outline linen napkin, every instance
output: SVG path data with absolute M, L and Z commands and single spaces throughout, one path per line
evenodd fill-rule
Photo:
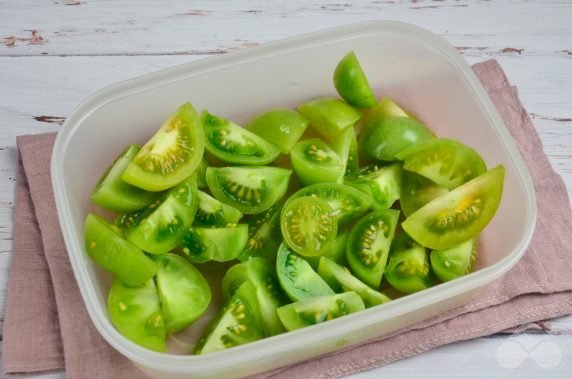
M 566 188 L 561 178 L 553 170 L 543 151 L 541 142 L 526 111 L 521 104 L 515 87 L 512 87 L 497 61 L 489 60 L 472 67 L 489 94 L 518 146 L 533 179 L 537 198 L 538 216 L 536 228 L 531 244 L 520 262 L 506 274 L 484 288 L 469 303 L 431 319 L 383 337 L 300 363 L 258 375 L 262 378 L 288 377 L 323 378 L 337 377 L 379 366 L 426 351 L 438 346 L 504 331 L 522 331 L 530 323 L 572 313 L 572 216 Z M 50 179 L 50 160 L 55 134 L 18 137 L 20 171 L 17 180 L 14 226 L 14 248 L 3 334 L 3 365 L 5 374 L 36 373 L 65 369 L 68 378 L 149 378 L 100 338 L 88 317 L 73 275 L 59 227 Z

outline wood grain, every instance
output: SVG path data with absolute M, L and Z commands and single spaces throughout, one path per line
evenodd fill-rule
M 81 100 L 106 85 L 163 68 L 312 31 L 370 19 L 388 19 L 413 23 L 443 36 L 471 63 L 493 58 L 498 59 L 514 85 L 518 86 L 521 99 L 531 115 L 544 144 L 545 151 L 557 172 L 561 174 L 572 198 L 572 108 L 570 104 L 572 89 L 572 22 L 572 2 L 564 0 L 536 1 L 514 0 L 498 1 L 388 1 L 382 0 L 342 2 L 331 0 L 254 1 L 192 1 L 174 0 L 164 1 L 94 0 L 84 1 L 0 0 L 0 146 L 0 314 L 4 313 L 5 297 L 12 246 L 14 188 L 17 164 L 15 135 L 55 131 Z M 501 377 L 516 375 L 525 377 L 572 376 L 572 316 L 551 321 L 551 329 L 531 331 L 525 334 L 526 341 L 510 344 L 515 337 L 495 336 L 443 347 L 417 357 L 392 364 L 383 369 L 361 375 L 361 377 L 408 377 L 419 374 L 425 377 Z M 521 344 L 528 346 L 528 354 L 548 339 L 562 350 L 562 364 L 548 372 L 529 358 L 514 370 L 501 368 L 495 354 L 501 346 L 509 346 L 507 355 L 515 359 L 522 357 Z

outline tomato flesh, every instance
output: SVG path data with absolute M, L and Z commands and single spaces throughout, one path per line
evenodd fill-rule
M 401 190 L 402 175 L 403 171 L 400 165 L 396 163 L 389 166 L 378 168 L 374 166 L 373 171 L 364 173 L 360 173 L 356 176 L 346 178 L 346 184 L 359 190 L 368 195 L 372 200 L 372 207 L 377 210 L 388 209 L 400 198 Z
M 237 258 L 246 245 L 248 238 L 248 226 L 245 224 L 239 224 L 235 226 L 220 228 L 201 228 L 193 227 L 187 230 L 182 237 L 180 250 L 185 258 L 194 263 L 201 263 L 211 261 L 223 262 L 232 260 Z
M 280 215 L 282 208 L 282 203 L 277 203 L 265 212 L 253 216 L 247 221 L 248 225 L 248 240 L 245 248 L 238 258 L 241 262 L 253 257 L 261 257 L 272 261 L 276 258 L 277 250 L 283 239 L 280 224 Z
M 345 171 L 345 165 L 335 151 L 320 139 L 309 139 L 298 142 L 291 151 L 291 160 L 293 168 L 297 175 L 304 184 L 308 185 L 325 182 L 341 182 Z
M 488 224 L 496 213 L 502 195 L 505 171 L 504 166 L 500 165 L 491 170 L 430 202 L 409 216 L 402 224 L 403 229 L 418 243 L 429 248 L 438 250 L 450 248 L 463 242 L 476 237 Z
M 447 189 L 442 187 L 420 175 L 409 171 L 403 171 L 400 198 L 400 204 L 404 214 L 408 217 L 421 207 L 433 200 L 449 192 Z
M 219 201 L 202 191 L 198 191 L 198 205 L 193 224 L 193 226 L 200 227 L 226 227 L 230 225 L 238 224 L 243 215 L 242 212 L 231 206 L 223 203 Z
M 433 271 L 440 280 L 446 282 L 468 274 L 471 270 L 475 261 L 477 246 L 477 239 L 475 238 L 462 243 L 447 249 L 439 250 L 433 250 L 430 255 L 431 267 Z
M 298 106 L 299 111 L 310 120 L 310 124 L 325 140 L 330 141 L 346 129 L 353 126 L 362 116 L 361 112 L 344 102 L 334 98 L 318 98 L 306 103 L 302 104 Z
M 253 133 L 263 138 L 278 147 L 283 154 L 288 154 L 307 128 L 309 121 L 307 118 L 298 112 L 290 109 L 276 109 L 264 113 L 252 119 L 247 125 L 247 129 Z

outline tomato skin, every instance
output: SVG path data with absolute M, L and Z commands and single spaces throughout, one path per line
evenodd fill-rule
M 475 261 L 478 242 L 476 238 L 467 241 L 448 249 L 438 250 L 433 250 L 430 255 L 431 267 L 433 271 L 441 281 L 446 282 L 468 274 L 471 270 Z
M 385 270 L 385 278 L 394 289 L 407 294 L 417 292 L 430 287 L 436 283 L 436 278 L 430 269 L 429 258 L 425 248 L 417 243 L 404 233 L 397 237 L 392 244 L 388 263 Z
M 181 182 L 191 175 L 199 165 L 204 153 L 205 140 L 198 114 L 190 103 L 185 103 L 171 116 L 167 119 L 155 134 L 140 150 L 124 172 L 122 178 L 125 182 L 148 191 L 162 191 L 172 187 Z
M 264 336 L 270 336 L 282 333 L 284 329 L 276 313 L 277 308 L 286 302 L 285 296 L 281 291 L 276 274 L 275 268 L 267 259 L 254 257 L 233 266 L 227 271 L 222 281 L 222 291 L 225 299 L 230 299 L 242 284 L 247 281 L 253 284 L 255 288 L 255 294 L 257 299 L 263 326 L 264 326 Z
M 346 292 L 341 294 L 329 295 L 310 298 L 280 307 L 278 310 L 278 315 L 284 326 L 288 331 L 291 331 L 320 323 L 366 309 L 362 300 L 355 292 Z
M 480 234 L 494 216 L 498 208 L 502 196 L 505 172 L 504 166 L 499 165 L 484 174 L 437 198 L 410 215 L 402 224 L 403 229 L 416 241 L 426 247 L 437 250 L 450 248 L 475 237 Z
M 309 124 L 309 120 L 304 116 L 298 112 L 290 109 L 275 109 L 261 114 L 250 120 L 247 126 L 248 130 L 278 147 L 283 154 L 289 154 L 294 145 L 300 138 Z
M 318 270 L 318 274 L 338 293 L 349 291 L 353 291 L 361 297 L 364 303 L 366 308 L 385 303 L 392 300 L 384 294 L 369 287 L 351 274 L 348 270 L 331 260 L 323 256 L 320 259 Z
M 361 112 L 344 102 L 338 99 L 325 97 L 326 98 L 318 98 L 298 106 L 299 111 L 310 120 L 310 124 L 325 140 L 330 141 L 347 128 L 352 127 L 362 116 Z
M 300 197 L 286 203 L 281 213 L 280 222 L 282 235 L 286 244 L 298 253 L 304 256 L 318 256 L 324 253 L 331 245 L 336 237 L 338 225 L 336 220 L 333 215 L 333 210 L 325 201 L 315 197 Z
M 369 84 L 366 76 L 354 52 L 350 52 L 345 56 L 341 60 L 336 67 L 334 74 L 334 84 L 338 92 L 343 99 L 350 104 L 359 108 L 370 108 L 376 105 L 376 101 L 375 96 Z
M 457 141 L 443 138 L 436 138 L 423 141 L 410 146 L 402 150 L 396 154 L 397 158 L 403 161 L 403 168 L 408 171 L 412 171 L 424 176 L 439 185 L 450 190 L 455 188 L 466 182 L 479 176 L 487 171 L 486 165 L 480 155 L 473 149 Z
M 362 149 L 368 157 L 384 161 L 397 161 L 396 154 L 408 147 L 420 142 L 434 138 L 433 134 L 421 123 L 411 118 L 389 118 L 372 124 L 365 130 L 360 139 Z
M 196 177 L 192 175 L 190 177 L 168 191 L 162 201 L 152 204 L 137 216 L 132 224 L 124 232 L 127 239 L 136 246 L 146 252 L 153 254 L 164 254 L 172 250 L 179 245 L 184 232 L 193 222 L 198 203 L 198 193 Z
M 188 229 L 182 236 L 180 251 L 185 258 L 194 263 L 201 263 L 211 261 L 224 262 L 236 259 L 245 247 L 248 239 L 248 226 L 245 224 L 239 224 L 234 226 L 222 228 L 201 228 L 193 227 Z
M 199 340 L 193 351 L 194 354 L 205 354 L 223 350 L 247 343 L 255 341 L 263 337 L 263 331 L 261 327 L 261 318 L 257 300 L 255 295 L 256 291 L 254 285 L 246 280 L 225 304 L 218 314 L 211 322 Z
M 104 175 L 100 179 L 91 195 L 91 199 L 94 203 L 107 209 L 119 212 L 132 212 L 144 208 L 153 202 L 158 198 L 159 193 L 146 191 L 124 182 L 120 177 L 140 149 L 140 147 L 134 144 L 127 147 L 116 159 L 112 165 Z
M 296 301 L 324 295 L 332 295 L 335 293 L 320 276 L 315 272 L 307 261 L 290 249 L 284 242 L 280 247 L 277 254 L 276 267 L 278 279 L 282 288 L 291 300 Z
M 138 286 L 143 284 L 155 275 L 158 269 L 158 265 L 135 246 L 123 238 L 115 227 L 96 215 L 89 213 L 86 219 L 85 226 L 85 244 L 88 255 L 97 263 L 108 271 L 116 275 L 121 281 L 130 286 Z
M 220 168 L 210 167 L 207 170 L 207 182 L 211 191 L 216 199 L 226 204 L 233 206 L 244 214 L 255 214 L 263 212 L 267 210 L 281 199 L 287 191 L 292 171 L 288 169 L 267 166 L 263 167 L 243 166 L 237 166 L 235 167 L 224 167 Z
M 325 142 L 320 139 L 309 139 L 298 142 L 291 151 L 291 162 L 295 172 L 302 182 L 306 185 L 328 182 L 337 183 L 341 182 L 345 171 L 345 165 L 335 151 L 330 148 Z
M 347 259 L 353 274 L 359 279 L 374 289 L 379 288 L 387 261 L 391 243 L 399 217 L 400 211 L 388 209 L 389 210 L 380 210 L 367 214 L 355 224 L 350 233 L 347 244 Z
M 138 287 L 129 287 L 125 285 L 119 280 L 115 280 L 110 289 L 107 302 L 109 315 L 113 324 L 120 333 L 128 339 L 137 344 L 154 351 L 163 352 L 166 350 L 166 330 L 164 320 L 160 311 L 159 300 L 154 282 L 151 278 L 142 285 Z
M 180 256 L 168 253 L 168 254 L 156 256 L 155 259 L 159 264 L 159 270 L 155 278 L 156 284 L 161 306 L 161 312 L 164 318 L 167 333 L 173 333 L 182 330 L 188 326 L 201 316 L 206 310 L 211 300 L 211 291 L 208 283 L 200 271 L 196 269 L 193 265 Z
M 242 165 L 264 165 L 268 164 L 276 159 L 280 153 L 278 148 L 263 138 L 232 122 L 204 111 L 201 117 L 202 124 L 205 135 L 205 147 L 209 153 L 225 162 Z
M 408 217 L 421 207 L 433 200 L 449 192 L 447 189 L 440 186 L 426 178 L 416 173 L 404 170 L 402 174 L 402 181 L 400 195 L 400 203 L 402 210 L 406 217 Z

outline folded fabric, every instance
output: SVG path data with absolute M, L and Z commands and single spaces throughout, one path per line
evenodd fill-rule
M 538 218 L 533 239 L 522 260 L 509 272 L 483 289 L 465 305 L 423 322 L 385 336 L 317 358 L 262 374 L 257 377 L 337 377 L 368 369 L 417 354 L 448 343 L 488 335 L 509 329 L 516 332 L 529 323 L 572 313 L 572 222 L 569 199 L 563 181 L 553 170 L 542 149 L 542 145 L 529 117 L 519 100 L 516 88 L 512 88 L 497 61 L 487 61 L 472 67 L 489 94 L 518 146 L 533 179 L 537 198 Z M 83 303 L 68 258 L 58 222 L 50 179 L 50 158 L 55 136 L 51 134 L 18 137 L 20 170 L 17 181 L 14 227 L 14 250 L 4 325 L 3 356 L 5 374 L 36 373 L 65 369 L 68 378 L 146 378 L 148 377 L 106 343 L 93 327 Z

